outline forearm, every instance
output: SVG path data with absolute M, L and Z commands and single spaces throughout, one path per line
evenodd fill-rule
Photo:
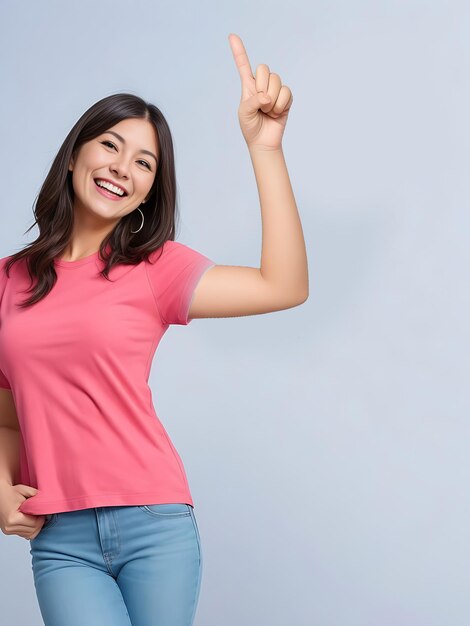
M 5 484 L 12 485 L 16 484 L 16 480 L 19 472 L 20 456 L 20 432 L 19 430 L 3 426 L 0 426 L 0 484 Z
M 249 149 L 256 179 L 261 207 L 262 233 L 261 273 L 264 279 L 286 294 L 290 294 L 294 301 L 298 299 L 302 301 L 308 297 L 308 269 L 306 249 L 302 227 L 289 177 L 282 148 L 275 150 Z

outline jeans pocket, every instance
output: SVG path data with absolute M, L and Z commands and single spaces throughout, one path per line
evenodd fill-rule
M 158 504 L 138 505 L 138 508 L 150 516 L 157 517 L 163 519 L 185 517 L 190 516 L 189 505 L 184 503 L 165 503 L 163 504 Z
M 59 513 L 54 513 L 50 514 L 46 514 L 44 523 L 41 529 L 41 533 L 44 529 L 54 526 L 58 522 L 59 518 Z
M 57 524 L 59 520 L 59 513 L 54 513 L 50 514 L 45 514 L 45 520 L 39 532 L 34 539 L 33 539 L 29 541 L 34 541 L 46 531 Z

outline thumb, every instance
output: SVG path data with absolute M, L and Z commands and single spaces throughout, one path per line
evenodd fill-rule
M 261 107 L 266 105 L 271 102 L 271 98 L 263 92 L 259 92 L 242 102 L 241 107 L 246 115 L 252 114 L 258 111 Z
M 37 494 L 38 490 L 35 488 L 31 486 L 22 484 L 13 485 L 15 486 L 16 491 L 27 498 L 31 497 Z
M 267 104 L 267 103 L 271 102 L 271 97 L 267 94 L 264 92 L 258 92 L 257 94 L 259 102 L 263 104 Z

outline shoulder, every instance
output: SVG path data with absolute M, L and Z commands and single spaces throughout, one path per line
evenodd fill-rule
M 164 256 L 175 252 L 183 252 L 189 250 L 193 250 L 189 246 L 178 241 L 171 240 L 167 240 L 156 250 L 150 254 L 159 255 L 161 252 Z
M 12 279 L 17 280 L 22 280 L 24 277 L 29 275 L 28 273 L 26 259 L 22 258 L 18 259 L 7 268 L 6 266 L 8 261 L 14 257 L 13 253 L 12 255 L 5 256 L 0 258 L 0 284 L 4 286 Z
M 6 277 L 5 270 L 5 266 L 7 262 L 11 259 L 13 255 L 8 255 L 10 256 L 7 256 L 0 258 L 0 271 L 2 275 Z
M 12 258 L 13 255 L 10 255 L 0 258 L 0 264 L 3 268 L 3 266 L 8 260 Z
M 204 256 L 196 250 L 187 245 L 177 241 L 167 240 L 164 244 L 157 249 L 151 252 L 149 256 L 149 261 L 153 264 L 160 262 L 161 264 L 174 263 L 180 264 L 181 263 L 191 263 L 197 259 Z
M 12 255 L 0 258 L 0 296 L 3 295 L 5 289 L 12 274 L 12 268 L 10 268 L 9 273 L 9 277 L 6 273 L 5 263 L 11 258 Z

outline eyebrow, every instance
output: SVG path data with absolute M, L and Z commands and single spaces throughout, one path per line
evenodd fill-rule
M 118 139 L 124 144 L 126 143 L 124 138 L 120 135 L 114 131 L 108 130 L 109 131 L 105 131 L 105 133 L 109 133 L 113 135 Z M 140 153 L 142 153 L 147 154 L 153 157 L 157 163 L 158 165 L 158 160 L 156 156 L 151 152 L 147 150 L 141 148 Z

